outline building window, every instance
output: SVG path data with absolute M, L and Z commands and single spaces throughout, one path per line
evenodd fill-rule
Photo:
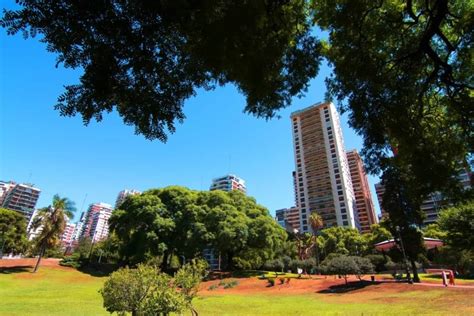
M 339 201 L 344 201 L 344 197 L 342 196 L 340 196 L 339 199 Z
M 342 219 L 347 219 L 347 215 L 342 215 Z
M 303 227 L 303 230 L 307 230 L 308 228 L 305 224 Z
M 305 215 L 304 213 L 302 216 L 303 219 L 306 219 L 307 217 L 306 213 Z
M 307 224 L 307 220 L 304 220 L 302 221 L 305 226 Z
M 343 225 L 348 226 L 348 222 L 347 221 L 343 221 Z
M 338 195 L 343 195 L 343 191 L 338 191 Z

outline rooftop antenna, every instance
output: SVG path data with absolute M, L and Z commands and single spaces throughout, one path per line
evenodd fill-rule
M 82 214 L 84 205 L 88 194 L 86 193 L 84 198 L 80 209 L 80 213 Z

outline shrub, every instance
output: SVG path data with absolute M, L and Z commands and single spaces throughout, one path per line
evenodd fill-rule
M 386 268 L 385 264 L 389 261 L 388 257 L 385 257 L 382 255 L 375 254 L 371 254 L 366 256 L 363 258 L 367 258 L 371 262 L 374 267 L 375 271 L 378 272 L 384 271 L 387 269 Z
M 210 290 L 214 290 L 218 288 L 218 285 L 214 284 L 212 285 L 207 289 Z
M 334 275 L 338 275 L 342 276 L 347 284 L 347 279 L 348 275 L 353 274 L 358 274 L 359 272 L 358 264 L 356 262 L 353 257 L 348 256 L 344 255 L 339 255 L 329 260 L 325 260 L 323 266 L 326 274 Z
M 370 260 L 369 259 L 356 256 L 352 256 L 353 259 L 357 265 L 357 270 L 355 274 L 356 274 L 359 280 L 362 280 L 362 277 L 367 274 L 374 273 L 374 267 Z
M 232 288 L 236 287 L 239 283 L 237 280 L 233 280 L 228 282 L 222 287 L 225 289 Z
M 68 256 L 70 257 L 66 257 L 59 262 L 59 265 L 63 266 L 72 267 L 77 269 L 81 267 L 82 265 L 78 257 L 74 256 Z
M 284 278 L 280 278 L 278 279 L 280 283 L 280 284 L 284 284 L 285 283 L 285 279 Z
M 275 284 L 275 278 L 269 278 L 267 279 L 269 286 L 274 286 Z

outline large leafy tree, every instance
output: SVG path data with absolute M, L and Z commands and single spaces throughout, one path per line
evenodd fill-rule
M 27 224 L 24 216 L 16 211 L 0 208 L 0 260 L 4 253 L 19 253 L 23 251 L 26 245 L 26 228 Z
M 121 251 L 124 260 L 132 264 L 142 262 L 150 258 L 159 256 L 163 258 L 163 267 L 167 268 L 171 256 L 178 256 L 190 259 L 201 255 L 204 249 L 212 249 L 222 257 L 224 267 L 231 269 L 237 267 L 244 268 L 255 268 L 261 266 L 265 261 L 272 259 L 286 238 L 285 232 L 270 216 L 268 210 L 258 205 L 254 199 L 247 197 L 242 192 L 204 191 L 195 191 L 180 187 L 173 186 L 162 189 L 155 189 L 147 191 L 140 195 L 131 197 L 121 205 L 120 210 L 115 210 L 110 219 L 111 227 L 122 244 Z
M 319 43 L 310 32 L 309 6 L 307 1 L 299 0 L 275 1 L 191 1 L 187 0 L 171 1 L 87 1 L 57 1 L 18 1 L 21 6 L 18 10 L 6 10 L 0 23 L 10 35 L 20 32 L 27 36 L 34 36 L 39 33 L 48 50 L 58 55 L 57 62 L 69 68 L 80 68 L 84 70 L 79 83 L 67 86 L 65 92 L 59 97 L 57 107 L 62 115 L 69 116 L 80 114 L 86 124 L 93 118 L 101 120 L 103 113 L 117 110 L 126 124 L 135 126 L 137 132 L 150 139 L 167 140 L 167 131 L 174 132 L 176 122 L 184 121 L 183 102 L 195 94 L 198 88 L 210 89 L 217 84 L 234 83 L 247 98 L 245 111 L 266 118 L 273 116 L 277 109 L 289 105 L 292 98 L 306 89 L 309 79 L 317 74 L 320 61 Z
M 34 231 L 39 231 L 39 234 L 35 237 L 34 242 L 39 254 L 38 259 L 33 272 L 38 270 L 42 257 L 45 253 L 46 249 L 59 245 L 67 223 L 67 220 L 73 218 L 73 212 L 76 210 L 73 202 L 67 198 L 62 198 L 58 195 L 55 195 L 51 205 L 45 208 L 40 209 L 33 220 L 30 228 Z

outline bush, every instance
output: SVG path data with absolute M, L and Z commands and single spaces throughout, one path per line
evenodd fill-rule
M 354 257 L 343 255 L 339 255 L 323 262 L 323 271 L 327 274 L 334 275 L 338 275 L 342 276 L 347 284 L 347 279 L 348 275 L 353 274 L 359 274 L 359 267 Z
M 219 286 L 215 284 L 211 285 L 208 289 L 209 290 L 214 290 L 218 288 Z
M 385 265 L 390 259 L 387 257 L 382 256 L 384 255 L 373 254 L 363 257 L 366 258 L 372 263 L 376 272 L 381 272 L 386 270 L 387 269 Z
M 284 278 L 280 278 L 278 279 L 280 283 L 280 284 L 284 284 L 285 283 L 285 279 Z
M 72 267 L 77 269 L 81 267 L 82 265 L 78 257 L 76 256 L 68 256 L 70 257 L 66 257 L 59 262 L 59 265 L 63 266 Z
M 269 278 L 267 279 L 269 286 L 274 286 L 275 284 L 275 278 Z
M 359 280 L 362 280 L 363 275 L 374 273 L 374 267 L 370 260 L 369 259 L 356 256 L 351 257 L 353 258 L 357 265 L 357 270 L 356 274 Z
M 233 280 L 229 282 L 224 285 L 223 288 L 226 289 L 232 288 L 236 287 L 239 283 L 237 280 Z

